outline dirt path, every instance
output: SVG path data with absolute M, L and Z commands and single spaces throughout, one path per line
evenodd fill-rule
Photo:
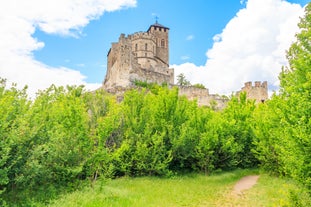
M 249 175 L 251 176 L 246 176 L 237 181 L 233 188 L 234 189 L 228 189 L 228 191 L 224 192 L 223 199 L 219 199 L 215 202 L 213 206 L 222 207 L 249 207 L 249 205 L 245 203 L 246 196 L 245 191 L 246 191 L 252 188 L 257 182 L 259 178 L 259 175 Z
M 244 190 L 247 190 L 251 188 L 256 184 L 259 177 L 258 175 L 251 175 L 253 176 L 248 176 L 244 177 L 240 180 L 238 181 L 234 187 L 232 194 L 235 195 L 242 195 Z

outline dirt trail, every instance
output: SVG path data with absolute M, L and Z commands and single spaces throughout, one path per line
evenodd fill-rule
M 259 177 L 258 175 L 253 175 L 251 176 L 246 176 L 242 178 L 242 179 L 238 181 L 234 187 L 232 194 L 235 195 L 242 195 L 244 190 L 247 190 L 251 188 L 256 184 Z
M 249 190 L 250 189 L 257 183 L 259 176 L 260 175 L 249 175 L 251 176 L 246 176 L 242 178 L 234 185 L 233 189 L 228 189 L 228 191 L 224 192 L 223 197 L 223 199 L 219 199 L 215 202 L 213 206 L 220 207 L 249 207 L 249 205 L 245 203 L 246 196 L 245 191 Z

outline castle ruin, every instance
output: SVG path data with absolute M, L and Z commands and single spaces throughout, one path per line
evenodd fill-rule
M 267 81 L 262 82 L 262 83 L 259 81 L 255 81 L 254 85 L 252 85 L 252 82 L 246 82 L 242 88 L 238 93 L 237 91 L 237 95 L 242 92 L 246 92 L 247 96 L 248 99 L 252 99 L 256 101 L 257 103 L 264 102 L 268 99 L 268 88 Z
M 107 57 L 107 73 L 102 87 L 108 91 L 114 91 L 118 88 L 127 88 L 133 86 L 135 81 L 144 81 L 144 82 L 161 84 L 165 83 L 170 85 L 174 85 L 174 69 L 169 69 L 169 28 L 165 27 L 157 22 L 150 26 L 147 32 L 139 32 L 126 36 L 121 34 L 117 43 L 112 43 L 111 49 L 109 51 Z
M 199 106 L 212 106 L 216 109 L 221 109 L 225 107 L 228 100 L 225 96 L 210 94 L 208 89 L 197 88 L 193 86 L 180 86 L 174 85 L 174 69 L 169 68 L 169 28 L 162 25 L 157 22 L 151 25 L 146 32 L 138 32 L 125 36 L 125 34 L 121 34 L 118 42 L 113 43 L 107 55 L 107 71 L 105 79 L 103 83 L 103 89 L 111 93 L 122 95 L 125 91 L 134 87 L 136 81 L 140 81 L 149 83 L 166 84 L 171 87 L 175 86 L 179 87 L 179 95 L 185 96 L 190 100 L 197 100 Z M 251 82 L 244 83 L 245 85 L 237 94 L 237 95 L 245 90 L 248 99 L 254 99 L 258 102 L 263 102 L 268 99 L 268 93 L 267 82 L 256 81 L 254 87 Z

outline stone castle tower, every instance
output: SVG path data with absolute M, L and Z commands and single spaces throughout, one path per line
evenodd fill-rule
M 252 82 L 246 82 L 239 92 L 237 92 L 237 95 L 242 92 L 246 92 L 247 98 L 255 100 L 257 103 L 264 102 L 268 99 L 268 86 L 267 81 L 262 82 L 262 83 L 259 81 L 255 81 L 254 85 L 252 85 Z
M 155 24 L 151 25 L 146 32 L 139 32 L 126 36 L 121 34 L 117 43 L 113 43 L 107 55 L 107 73 L 103 84 L 103 88 L 109 91 L 113 91 L 119 88 L 127 88 L 133 86 L 135 81 L 143 81 L 161 84 L 165 83 L 170 84 L 174 84 L 174 69 L 169 69 L 169 28 L 165 27 L 157 22 Z
M 103 89 L 109 92 L 120 95 L 121 99 L 123 92 L 134 87 L 135 85 L 135 81 L 141 81 L 151 83 L 163 84 L 164 83 L 170 86 L 175 86 L 179 87 L 179 96 L 185 96 L 190 100 L 197 100 L 198 105 L 205 106 L 212 106 L 217 109 L 221 109 L 225 107 L 229 99 L 216 94 L 210 94 L 208 89 L 204 89 L 193 86 L 180 86 L 174 85 L 174 69 L 169 69 L 169 28 L 162 25 L 157 22 L 151 25 L 146 32 L 139 32 L 125 36 L 124 34 L 121 34 L 118 42 L 113 43 L 107 55 L 107 71 L 105 79 L 103 83 Z M 261 81 L 256 81 L 254 87 L 251 82 L 244 83 L 245 85 L 237 94 L 237 95 L 244 90 L 247 94 L 247 98 L 251 99 L 255 99 L 257 103 L 262 102 L 268 99 L 268 89 L 266 81 L 261 84 Z

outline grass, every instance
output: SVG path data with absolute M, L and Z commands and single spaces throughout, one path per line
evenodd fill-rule
M 130 206 L 133 207 L 156 207 L 160 206 L 171 207 L 180 207 L 185 206 L 189 207 L 218 206 L 286 206 L 288 202 L 289 189 L 294 189 L 295 185 L 291 181 L 270 176 L 265 174 L 261 174 L 257 184 L 251 189 L 247 191 L 241 196 L 232 195 L 231 191 L 235 183 L 244 176 L 259 173 L 255 170 L 236 170 L 238 171 L 228 172 L 210 176 L 198 174 L 194 174 L 182 176 L 178 176 L 171 178 L 157 178 L 153 177 L 131 178 L 127 177 L 108 181 L 98 181 L 94 188 L 87 187 L 82 190 L 65 195 L 51 204 L 50 207 L 98 207 L 124 207 Z

